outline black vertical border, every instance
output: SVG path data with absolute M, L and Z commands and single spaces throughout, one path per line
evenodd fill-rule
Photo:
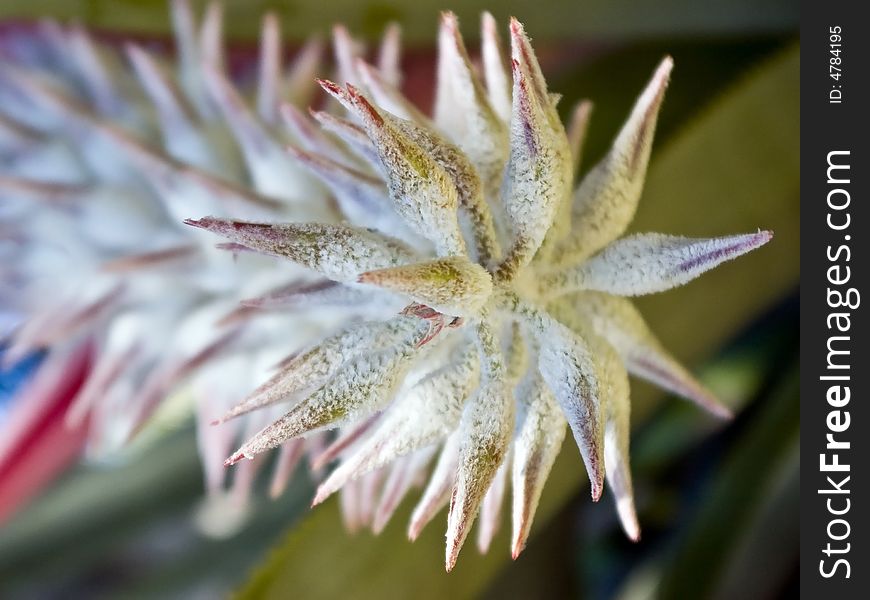
M 870 201 L 870 98 L 867 81 L 870 76 L 870 22 L 866 3 L 852 0 L 803 1 L 801 25 L 801 325 L 801 589 L 808 598 L 845 599 L 870 598 L 870 564 L 868 523 L 870 484 L 870 417 L 868 387 L 870 371 L 867 349 L 870 334 L 865 303 L 870 303 L 870 289 L 866 286 L 870 257 L 867 241 L 870 231 L 868 208 Z M 844 578 L 842 564 L 836 577 L 824 578 L 820 573 L 820 560 L 825 559 L 829 569 L 836 557 L 823 554 L 828 541 L 827 525 L 836 517 L 828 512 L 826 500 L 834 497 L 834 509 L 841 508 L 845 496 L 818 493 L 829 486 L 825 476 L 831 475 L 838 481 L 837 473 L 821 473 L 819 455 L 825 451 L 829 405 L 825 396 L 831 382 L 819 380 L 826 373 L 828 336 L 838 334 L 827 329 L 827 314 L 841 310 L 828 307 L 827 297 L 829 260 L 825 252 L 845 243 L 851 247 L 851 261 L 837 261 L 851 267 L 851 280 L 841 288 L 856 287 L 861 294 L 861 306 L 851 312 L 850 349 L 851 400 L 848 405 L 850 427 L 836 438 L 851 442 L 851 449 L 841 452 L 840 461 L 850 463 L 850 480 L 844 487 L 849 489 L 850 511 L 843 516 L 850 524 L 849 537 L 832 545 L 851 543 L 849 553 L 841 555 L 850 562 L 850 578 Z M 836 186 L 827 184 L 828 152 L 849 150 L 850 178 L 849 184 L 851 225 L 848 230 L 834 231 L 827 226 L 827 193 Z M 830 77 L 830 27 L 842 27 L 842 77 L 838 82 Z M 829 92 L 839 84 L 843 94 L 842 104 L 829 103 Z M 840 523 L 832 529 L 839 536 L 844 528 Z

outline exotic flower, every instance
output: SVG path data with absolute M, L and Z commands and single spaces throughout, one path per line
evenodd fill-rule
M 508 477 L 512 484 L 513 557 L 522 552 L 548 472 L 570 427 L 597 501 L 608 481 L 626 535 L 639 539 L 629 464 L 629 372 L 725 417 L 730 412 L 664 350 L 627 297 L 665 291 L 770 241 L 770 231 L 701 240 L 654 233 L 622 236 L 633 216 L 642 190 L 659 110 L 673 65 L 669 57 L 662 60 L 605 157 L 574 186 L 590 103 L 579 104 L 566 133 L 522 24 L 510 21 L 510 57 L 504 56 L 493 17 L 483 17 L 481 73 L 472 65 L 452 13 L 441 16 L 435 112 L 429 117 L 401 93 L 397 28 L 387 30 L 376 66 L 367 63 L 343 27 L 334 29 L 338 82 L 317 80 L 346 114 L 299 110 L 318 62 L 316 42 L 305 47 L 287 77 L 281 71 L 277 20 L 265 18 L 255 108 L 251 109 L 226 72 L 220 42 L 220 9 L 210 7 L 198 39 L 185 2 L 173 2 L 180 60 L 171 72 L 137 45 L 125 48 L 139 86 L 80 30 L 44 25 L 45 52 L 2 67 L 3 148 L 15 158 L 0 180 L 0 193 L 12 200 L 2 219 L 21 227 L 21 242 L 5 249 L 4 293 L 23 315 L 9 354 L 15 358 L 42 346 L 58 353 L 86 343 L 98 346 L 95 367 L 68 414 L 74 422 L 91 413 L 92 447 L 106 450 L 132 437 L 169 392 L 188 380 L 196 399 L 207 482 L 214 495 L 224 486 L 217 456 L 229 454 L 228 466 L 280 447 L 271 491 L 278 494 L 305 449 L 314 450 L 314 468 L 340 461 L 318 488 L 314 505 L 341 489 L 348 526 L 370 525 L 378 532 L 438 455 L 408 531 L 412 540 L 448 501 L 446 565 L 450 570 L 479 513 L 479 547 L 486 551 L 497 528 Z M 232 483 L 247 494 L 260 461 L 244 462 Z M 198 228 L 227 239 L 214 250 L 213 237 Z

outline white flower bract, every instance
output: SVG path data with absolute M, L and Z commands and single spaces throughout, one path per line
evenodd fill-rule
M 482 515 L 477 545 L 484 551 L 494 536 L 508 479 L 512 487 L 512 556 L 523 551 L 547 477 L 569 428 L 598 500 L 607 481 L 627 536 L 639 539 L 629 464 L 629 372 L 725 417 L 729 411 L 664 350 L 626 297 L 665 291 L 770 241 L 769 231 L 703 240 L 651 233 L 623 237 L 640 199 L 658 115 L 673 65 L 669 56 L 660 62 L 606 156 L 575 183 L 590 103 L 577 105 L 567 134 L 525 31 L 515 18 L 509 25 L 510 53 L 504 53 L 495 20 L 485 13 L 482 23 L 482 75 L 472 63 L 450 12 L 440 19 L 435 110 L 430 117 L 402 94 L 398 29 L 390 26 L 371 65 L 344 27 L 334 28 L 337 82 L 317 80 L 334 100 L 306 114 L 320 67 L 320 45 L 309 42 L 285 70 L 276 17 L 265 16 L 257 82 L 254 90 L 238 89 L 223 57 L 220 6 L 211 5 L 199 30 L 185 0 L 172 1 L 178 56 L 172 63 L 133 44 L 126 45 L 127 69 L 119 53 L 95 43 L 84 30 L 45 23 L 36 34 L 39 49 L 0 63 L 0 226 L 15 230 L 18 237 L 0 246 L 0 294 L 19 320 L 7 357 L 10 361 L 41 347 L 58 356 L 87 344 L 96 347 L 94 369 L 67 417 L 72 424 L 91 418 L 89 454 L 106 455 L 135 435 L 172 390 L 190 389 L 209 494 L 220 496 L 227 485 L 221 463 L 233 464 L 279 447 L 270 493 L 280 495 L 300 458 L 308 451 L 316 464 L 339 462 L 318 488 L 315 505 L 341 489 L 346 523 L 381 531 L 404 496 L 431 473 L 408 530 L 412 540 L 445 504 L 448 508 L 446 566 L 451 570 L 478 514 Z M 263 461 L 252 461 L 230 483 L 245 498 Z

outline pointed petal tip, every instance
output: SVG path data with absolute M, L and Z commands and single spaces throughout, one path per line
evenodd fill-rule
M 666 56 L 659 65 L 638 99 L 629 118 L 626 122 L 613 147 L 630 148 L 629 165 L 633 172 L 641 166 L 645 167 L 654 130 L 673 67 L 673 60 L 670 56 Z
M 528 504 L 520 512 L 513 515 L 513 529 L 511 545 L 511 556 L 512 560 L 516 560 L 523 551 L 526 545 L 530 528 Z M 524 501 L 528 498 L 524 497 Z
M 590 479 L 591 489 L 591 497 L 593 502 L 598 502 L 601 498 L 604 488 L 603 481 L 604 477 L 602 472 L 599 479 L 598 477 Z
M 520 60 L 524 68 L 528 68 L 536 72 L 540 69 L 531 47 L 531 43 L 522 23 L 515 17 L 511 17 L 509 26 L 511 42 L 511 57 Z M 533 74 L 533 79 L 541 76 L 538 72 L 537 76 Z M 543 85 L 543 81 L 537 82 Z
M 692 257 L 686 260 L 684 268 L 695 267 L 706 258 L 709 265 L 705 267 L 704 272 L 724 262 L 738 257 L 757 249 L 771 241 L 773 237 L 773 231 L 760 229 L 754 233 L 741 234 L 712 239 L 713 245 L 712 249 L 705 253 L 701 253 L 698 258 Z
M 210 421 L 210 425 L 215 426 L 222 425 L 246 413 L 240 413 L 235 411 L 231 409 L 221 416 L 214 420 Z
M 655 114 L 664 97 L 664 93 L 669 83 L 674 64 L 672 57 L 668 55 L 661 62 L 656 69 L 650 82 L 647 87 L 647 90 L 652 96 L 649 101 L 652 109 L 648 114 Z
M 389 522 L 393 512 L 378 512 L 374 517 L 371 527 L 371 531 L 373 535 L 380 535 L 385 529 Z
M 732 421 L 735 416 L 734 412 L 728 407 L 718 402 L 705 407 L 709 413 L 721 420 L 727 422 Z
M 445 563 L 445 572 L 450 573 L 453 569 L 455 567 L 458 556 L 458 548 L 454 551 L 448 550 Z
M 479 555 L 486 555 L 488 552 L 490 546 L 491 540 L 484 539 L 478 538 L 476 545 Z
M 441 26 L 446 30 L 444 31 L 453 35 L 458 31 L 458 19 L 455 13 L 450 10 L 440 12 L 440 18 Z
M 332 493 L 331 491 L 325 490 L 322 483 L 318 488 L 312 501 L 311 500 L 310 508 L 313 508 L 324 502 Z
M 623 529 L 626 535 L 632 542 L 636 543 L 640 541 L 641 535 L 641 531 L 636 511 L 632 497 L 630 495 L 618 499 L 616 505 L 619 518 Z
M 194 227 L 203 229 L 207 229 L 214 220 L 207 217 L 200 219 L 191 219 L 193 218 L 184 219 L 183 224 Z
M 273 10 L 269 10 L 263 14 L 262 18 L 263 28 L 276 28 L 280 25 L 278 14 Z
M 769 242 L 773 239 L 773 232 L 770 230 L 762 230 L 760 228 L 757 232 L 742 235 L 730 236 L 734 243 L 734 248 L 738 256 L 761 247 Z
M 145 51 L 138 43 L 131 41 L 125 41 L 122 45 L 124 52 L 131 61 L 132 62 L 138 62 L 142 61 L 146 58 L 144 55 Z
M 205 230 L 220 235 L 222 235 L 235 228 L 253 224 L 210 216 L 206 216 L 199 219 L 186 219 L 182 222 L 186 225 Z M 221 249 L 239 251 L 241 244 L 235 243 L 235 245 L 229 246 L 220 246 Z
M 351 35 L 349 30 L 345 24 L 341 23 L 334 23 L 331 28 L 331 31 L 333 38 L 337 38 L 341 40 L 341 43 L 351 43 Z
M 421 529 L 416 522 L 412 522 L 409 526 L 407 532 L 407 537 L 410 542 L 414 542 L 419 536 Z
M 658 65 L 651 79 L 642 93 L 637 106 L 643 106 L 644 116 L 637 126 L 643 126 L 648 124 L 657 114 L 670 80 L 670 76 L 674 65 L 673 60 L 670 56 L 666 56 Z
M 525 541 L 523 540 L 517 539 L 512 546 L 511 553 L 511 560 L 516 561 L 525 548 Z
M 328 93 L 338 99 L 340 99 L 343 94 L 342 88 L 337 84 L 327 79 L 316 78 L 315 80 L 318 85 Z
M 584 99 L 575 106 L 573 116 L 575 120 L 584 121 L 588 120 L 594 108 L 594 102 L 589 99 Z
M 226 459 L 223 464 L 227 467 L 234 465 L 242 460 L 246 458 L 252 458 L 245 455 L 243 451 L 239 450 Z
M 669 77 L 673 69 L 674 65 L 674 61 L 671 55 L 666 55 L 659 64 L 656 70 L 656 75 L 654 76 L 658 79 L 661 78 L 665 78 Z

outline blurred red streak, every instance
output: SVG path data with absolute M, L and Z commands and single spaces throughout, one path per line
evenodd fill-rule
M 93 364 L 95 349 L 92 341 L 86 341 L 62 357 L 48 357 L 36 373 L 20 392 L 8 417 L 2 425 L 0 448 L 0 526 L 55 478 L 68 466 L 78 458 L 85 441 L 87 430 L 87 422 L 74 429 L 66 428 L 63 417 L 88 375 Z

